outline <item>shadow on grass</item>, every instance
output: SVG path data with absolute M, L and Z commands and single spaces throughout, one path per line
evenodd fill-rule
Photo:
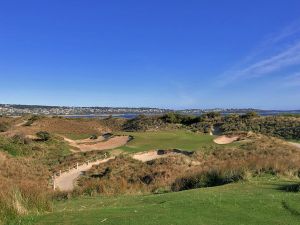
M 292 208 L 286 201 L 282 201 L 281 203 L 284 209 L 285 209 L 291 213 L 291 214 L 296 216 L 300 216 L 300 212 L 295 209 Z
M 294 184 L 284 184 L 279 186 L 278 189 L 279 190 L 289 192 L 299 192 L 300 190 L 300 184 L 298 183 Z

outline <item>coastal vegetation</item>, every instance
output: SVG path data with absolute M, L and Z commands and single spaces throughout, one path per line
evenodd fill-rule
M 28 126 L 24 125 L 31 116 L 16 118 L 2 117 L 0 122 L 5 124 L 6 128 L 0 136 L 0 224 L 60 224 L 64 223 L 81 224 L 81 220 L 76 221 L 75 217 L 79 212 L 80 218 L 87 218 L 86 214 L 92 216 L 86 224 L 93 224 L 99 210 L 103 211 L 100 218 L 111 224 L 121 223 L 119 219 L 122 208 L 129 216 L 131 208 L 136 206 L 138 212 L 144 208 L 151 211 L 143 214 L 145 219 L 152 213 L 158 214 L 157 221 L 166 221 L 166 224 L 189 224 L 180 220 L 172 221 L 173 215 L 170 211 L 170 207 L 178 211 L 181 205 L 189 202 L 197 212 L 199 209 L 199 196 L 209 195 L 201 200 L 201 209 L 212 206 L 213 196 L 217 193 L 223 200 L 218 203 L 227 213 L 223 218 L 229 218 L 233 200 L 240 208 L 240 214 L 244 213 L 250 201 L 253 207 L 263 207 L 256 202 L 263 194 L 266 204 L 274 210 L 269 212 L 270 220 L 266 224 L 277 224 L 272 214 L 280 212 L 286 215 L 287 222 L 291 224 L 295 221 L 293 213 L 298 212 L 299 205 L 294 199 L 299 199 L 300 153 L 298 147 L 285 141 L 299 141 L 299 118 L 291 116 L 271 116 L 263 117 L 251 112 L 243 115 L 231 115 L 223 116 L 218 113 L 213 112 L 198 116 L 182 115 L 170 113 L 159 116 L 141 116 L 131 119 L 106 118 L 101 120 L 93 119 L 68 119 L 60 117 L 40 117 Z M 53 190 L 52 177 L 77 166 L 109 157 L 110 160 L 93 166 L 78 178 L 74 189 L 67 191 Z M 211 219 L 212 211 L 206 210 L 201 217 L 204 225 L 206 220 L 218 225 L 218 219 Z M 221 136 L 234 137 L 232 143 L 220 144 L 214 140 Z M 162 215 L 157 208 L 150 206 L 160 199 L 165 199 L 166 203 L 155 203 L 165 207 L 166 212 Z M 254 212 L 258 223 L 263 222 L 262 212 Z M 236 195 L 236 199 L 230 199 L 228 195 L 238 189 L 243 191 Z M 115 145 L 115 141 L 128 138 L 126 145 Z M 86 207 L 85 214 L 74 208 L 76 204 Z M 195 217 L 187 211 L 186 221 L 194 222 Z M 136 224 L 150 224 L 140 218 L 136 218 Z M 115 211 L 109 205 L 121 200 Z M 64 212 L 65 217 L 60 217 L 63 207 L 69 208 L 69 212 Z M 248 218 L 244 224 L 253 224 L 253 219 Z M 278 200 L 271 203 L 271 196 Z M 221 224 L 230 224 L 230 219 Z M 96 202 L 101 198 L 102 205 Z M 101 150 L 97 150 L 97 146 L 101 146 Z M 233 218 L 238 220 L 240 215 Z M 90 146 L 88 152 L 86 146 Z

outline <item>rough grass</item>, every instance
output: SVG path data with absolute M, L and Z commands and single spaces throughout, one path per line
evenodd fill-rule
M 176 148 L 186 150 L 194 151 L 212 148 L 217 145 L 213 141 L 213 136 L 206 135 L 194 133 L 189 131 L 179 130 L 172 130 L 170 131 L 158 131 L 136 132 L 130 132 L 120 133 L 126 135 L 131 135 L 135 138 L 125 146 L 119 149 L 130 152 L 139 152 L 158 149 L 171 149 Z
M 55 211 L 47 215 L 33 216 L 27 216 L 25 220 L 12 220 L 16 216 L 27 214 L 33 215 L 40 213 L 49 208 L 49 198 L 43 194 L 47 189 L 49 174 L 57 169 L 61 169 L 87 156 L 83 154 L 71 155 L 65 142 L 55 135 L 53 139 L 43 142 L 15 143 L 8 139 L 0 140 L 0 151 L 7 151 L 9 159 L 0 160 L 0 220 L 11 220 L 13 224 L 146 224 L 239 224 L 241 220 L 245 224 L 284 224 L 297 224 L 295 217 L 299 220 L 299 193 L 282 191 L 277 187 L 285 184 L 283 180 L 271 181 L 264 179 L 256 182 L 231 184 L 212 188 L 206 188 L 154 196 L 138 196 L 106 197 L 102 194 L 141 194 L 145 189 L 145 193 L 164 193 L 166 186 L 176 185 L 175 191 L 193 188 L 220 185 L 240 180 L 246 171 L 250 171 L 255 177 L 266 173 L 279 176 L 292 177 L 299 177 L 300 154 L 299 150 L 277 139 L 259 136 L 253 141 L 242 142 L 238 145 L 232 145 L 220 146 L 213 143 L 213 136 L 198 134 L 182 130 L 175 131 L 137 132 L 124 134 L 134 135 L 135 139 L 122 149 L 128 152 L 137 152 L 155 149 L 168 149 L 177 148 L 196 151 L 192 158 L 183 157 L 182 161 L 162 159 L 144 164 L 140 162 L 116 161 L 109 166 L 103 165 L 92 169 L 82 181 L 87 194 L 91 194 L 98 188 L 101 197 L 91 198 L 83 198 L 57 203 Z M 107 127 L 95 121 L 57 118 L 42 118 L 28 127 L 19 127 L 15 129 L 26 129 L 25 134 L 35 131 L 45 130 L 55 133 L 64 133 L 75 135 L 79 138 L 85 135 L 100 132 L 102 128 L 107 128 L 110 121 L 106 121 Z M 191 181 L 196 185 L 185 186 L 185 181 Z M 191 160 L 198 160 L 199 164 L 193 164 Z M 238 173 L 231 173 L 240 169 L 246 169 Z M 287 185 L 294 184 L 287 181 Z M 218 173 L 209 173 L 214 170 Z M 229 171 L 224 174 L 220 172 Z
M 174 157 L 164 158 L 145 163 L 135 160 L 130 157 L 119 157 L 106 163 L 95 166 L 89 171 L 85 172 L 83 177 L 80 178 L 78 182 L 79 187 L 76 191 L 76 194 L 85 194 L 89 195 L 102 194 L 109 195 L 126 194 L 147 193 L 152 192 L 156 193 L 162 191 L 160 190 L 170 191 L 170 187 L 176 178 L 185 171 L 189 169 L 189 162 L 186 158 L 180 157 Z
M 81 224 L 92 225 L 96 224 L 127 225 L 152 225 L 156 224 L 173 225 L 188 225 L 192 224 L 203 225 L 209 224 L 222 225 L 242 224 L 247 225 L 267 224 L 274 225 L 294 225 L 299 223 L 300 201 L 300 193 L 287 192 L 278 189 L 278 187 L 283 185 L 292 184 L 294 181 L 285 181 L 270 176 L 243 183 L 237 183 L 210 188 L 197 189 L 173 193 L 154 195 L 125 196 L 113 197 L 87 197 L 74 199 L 63 202 L 58 202 L 53 213 L 36 216 L 30 216 L 24 219 L 20 224 L 28 225 L 31 224 L 47 225 L 56 224 Z
M 15 157 L 13 157 L 0 151 L 0 220 L 3 224 L 16 217 L 32 212 L 39 212 L 50 208 L 50 202 L 48 196 L 48 185 L 47 181 L 49 176 L 47 169 L 38 161 L 34 161 L 30 159 Z
M 248 179 L 248 177 L 264 174 L 269 174 L 288 177 L 299 177 L 300 166 L 300 153 L 298 149 L 276 138 L 271 138 L 259 135 L 254 135 L 253 140 L 246 142 L 238 147 L 229 146 L 209 152 L 204 152 L 199 151 L 190 155 L 176 154 L 170 155 L 164 158 L 154 160 L 143 163 L 128 156 L 117 157 L 116 159 L 94 167 L 83 176 L 78 182 L 79 186 L 78 190 L 76 194 L 86 194 L 90 195 L 101 194 L 109 195 L 135 193 L 158 193 L 162 191 L 178 191 L 202 187 L 216 186 Z
M 27 135 L 32 135 L 42 130 L 54 134 L 64 134 L 77 135 L 96 134 L 100 134 L 104 132 L 110 131 L 109 123 L 103 121 L 98 119 L 71 119 L 55 117 L 56 118 L 47 117 L 43 117 L 33 121 L 29 118 L 23 117 L 19 117 L 17 122 L 12 121 L 9 123 L 11 124 L 13 123 L 12 129 L 7 134 L 12 136 L 16 133 L 23 133 Z M 31 121 L 30 126 L 14 126 L 21 122 L 19 121 Z M 3 121 L 10 121 L 7 119 Z
M 10 138 L 2 137 L 0 135 L 0 151 L 6 152 L 12 156 L 19 157 L 32 157 L 38 159 L 48 165 L 56 164 L 55 163 L 59 157 L 65 156 L 70 154 L 69 148 L 67 144 L 58 138 L 54 137 L 47 141 L 31 141 L 27 143 L 23 143 L 18 141 L 16 141 L 14 137 Z

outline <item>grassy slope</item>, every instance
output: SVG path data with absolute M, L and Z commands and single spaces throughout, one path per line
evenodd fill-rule
M 198 134 L 186 131 L 178 130 L 173 131 L 166 131 L 144 132 L 134 132 L 122 133 L 120 134 L 131 135 L 135 138 L 125 146 L 120 149 L 131 152 L 135 152 L 146 151 L 156 149 L 166 149 L 179 148 L 185 150 L 198 150 L 215 146 L 213 142 L 213 136 L 205 135 Z
M 290 182 L 279 180 L 274 180 L 265 178 L 244 183 L 239 183 L 210 188 L 198 189 L 188 191 L 158 195 L 138 196 L 102 197 L 92 197 L 80 198 L 58 203 L 54 212 L 49 214 L 31 217 L 27 217 L 22 224 L 37 224 L 42 225 L 47 224 L 70 224 L 74 225 L 81 224 L 107 224 L 116 225 L 120 224 L 124 225 L 128 224 L 147 225 L 161 224 L 168 225 L 186 225 L 190 224 L 199 225 L 206 224 L 223 225 L 242 224 L 246 225 L 269 224 L 282 224 L 286 225 L 299 224 L 300 216 L 300 193 L 290 193 L 279 190 L 280 186 Z

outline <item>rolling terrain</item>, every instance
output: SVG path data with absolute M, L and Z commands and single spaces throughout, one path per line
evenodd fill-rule
M 300 214 L 300 194 L 281 190 L 281 188 L 294 183 L 295 181 L 282 180 L 267 176 L 243 183 L 239 183 L 216 187 L 192 190 L 180 192 L 155 195 L 122 196 L 118 197 L 90 197 L 78 198 L 68 201 L 56 203 L 54 211 L 49 214 L 37 216 L 28 216 L 22 222 L 22 224 L 36 224 L 40 225 L 61 224 L 109 224 L 113 225 L 124 224 L 138 224 L 152 225 L 156 224 L 175 225 L 187 225 L 191 224 L 200 225 L 212 224 L 219 225 L 225 225 L 238 224 L 253 225 L 262 224 L 291 225 L 298 224 Z
M 0 116 L 0 224 L 146 224 L 239 224 L 239 220 L 246 224 L 295 224 L 299 219 L 300 212 L 299 197 L 299 183 L 300 159 L 299 136 L 300 122 L 298 117 L 285 116 L 263 117 L 253 114 L 222 116 L 216 113 L 209 113 L 200 117 L 180 115 L 169 113 L 162 116 L 142 116 L 132 119 L 107 118 L 103 119 L 92 119 L 33 116 L 29 115 L 16 118 Z M 55 182 L 56 190 L 52 190 Z

